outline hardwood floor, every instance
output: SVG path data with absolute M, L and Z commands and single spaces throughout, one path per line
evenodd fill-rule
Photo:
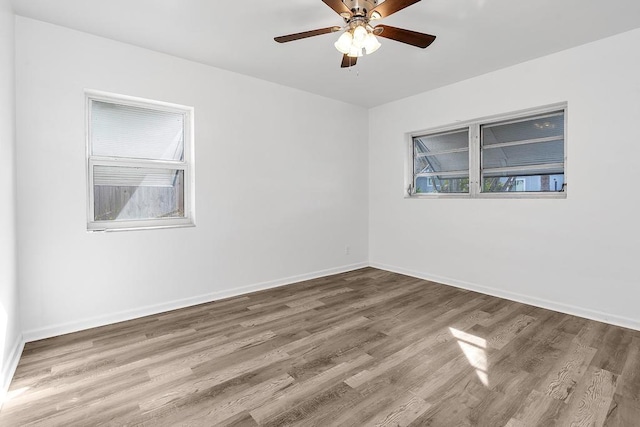
M 186 425 L 265 426 L 299 425 L 304 426 L 411 425 L 452 426 L 640 426 L 640 332 L 625 329 L 370 268 L 35 342 L 26 346 L 0 416 L 0 426 Z

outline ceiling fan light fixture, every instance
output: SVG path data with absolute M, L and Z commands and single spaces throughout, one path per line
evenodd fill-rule
M 334 44 L 335 48 L 341 53 L 353 58 L 361 57 L 375 52 L 380 48 L 381 44 L 372 32 L 368 30 L 366 26 L 360 25 L 352 29 L 345 31 Z
M 348 57 L 356 58 L 358 57 L 362 57 L 363 55 L 363 50 L 362 48 L 358 48 L 354 46 L 352 46 L 350 50 L 347 54 Z
M 368 33 L 365 39 L 364 44 L 364 48 L 367 55 L 371 54 L 378 50 L 381 46 L 381 44 L 373 33 Z
M 348 54 L 351 50 L 353 38 L 352 34 L 348 31 L 345 31 L 339 38 L 334 45 L 338 51 L 344 54 Z

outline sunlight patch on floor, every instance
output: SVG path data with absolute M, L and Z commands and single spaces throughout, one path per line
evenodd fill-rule
M 476 336 L 450 327 L 449 330 L 453 337 L 457 339 L 459 347 L 461 348 L 469 363 L 476 371 L 477 376 L 484 386 L 489 387 L 488 366 L 488 361 L 485 349 L 487 344 L 485 339 Z
M 31 388 L 29 387 L 23 387 L 18 389 L 7 392 L 4 397 L 0 403 L 1 404 L 6 403 L 13 399 L 14 399 L 23 394 Z

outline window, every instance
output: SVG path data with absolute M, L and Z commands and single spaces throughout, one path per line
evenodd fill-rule
M 481 191 L 489 193 L 498 192 L 549 192 L 562 190 L 564 185 L 564 110 L 502 122 L 480 125 L 482 159 L 482 182 Z
M 87 92 L 87 142 L 88 164 L 88 230 L 114 230 L 184 226 L 193 224 L 193 128 L 192 124 L 193 108 L 98 92 Z
M 415 189 L 416 193 L 468 193 L 469 189 L 469 133 L 468 129 L 432 134 L 414 138 L 414 155 Z
M 411 135 L 411 162 L 408 189 L 409 196 L 492 197 L 565 197 L 566 184 L 565 177 L 565 135 L 566 105 L 557 105 L 530 112 L 512 114 L 484 120 L 478 120 L 443 129 Z

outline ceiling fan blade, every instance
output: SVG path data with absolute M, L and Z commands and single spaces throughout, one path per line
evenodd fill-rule
M 346 54 L 344 54 L 342 60 L 341 64 L 341 68 L 347 68 L 356 65 L 357 59 L 357 57 L 350 57 Z
M 331 27 L 309 31 L 282 36 L 276 37 L 274 39 L 276 42 L 283 43 L 311 37 L 330 33 L 335 32 L 340 30 L 340 27 L 335 26 Z
M 371 18 L 375 12 L 380 15 L 377 19 L 385 18 L 389 16 L 394 13 L 399 11 L 422 0 L 387 0 L 377 6 L 370 11 L 369 10 L 368 16 Z
M 352 16 L 352 12 L 350 10 L 342 1 L 343 0 L 321 0 L 337 13 L 342 16 L 346 18 L 348 18 Z
M 436 36 L 431 35 L 394 27 L 385 25 L 379 25 L 374 28 L 374 34 L 385 38 L 390 39 L 421 48 L 427 48 L 436 38 Z

